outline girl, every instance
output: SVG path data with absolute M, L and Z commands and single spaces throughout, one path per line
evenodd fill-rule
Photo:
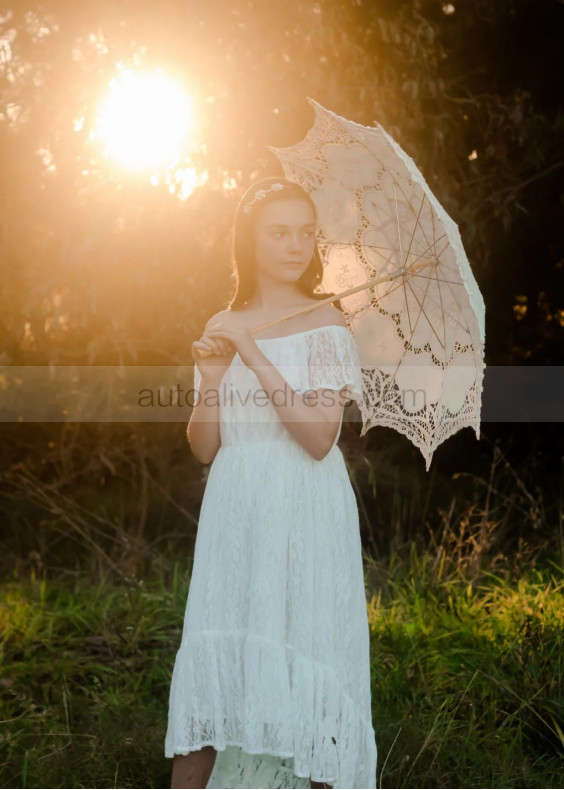
M 369 635 L 357 504 L 342 454 L 337 445 L 346 397 L 362 398 L 358 350 L 341 311 L 329 304 L 252 335 L 249 329 L 293 312 L 326 296 L 313 293 L 324 271 L 315 241 L 316 213 L 312 199 L 298 185 L 281 178 L 268 178 L 248 189 L 234 215 L 233 258 L 236 289 L 228 308 L 209 319 L 202 337 L 192 345 L 196 398 L 187 436 L 196 458 L 211 466 L 202 503 L 181 645 L 176 657 L 171 686 L 165 754 L 173 759 L 172 788 L 375 788 L 377 751 L 371 717 Z

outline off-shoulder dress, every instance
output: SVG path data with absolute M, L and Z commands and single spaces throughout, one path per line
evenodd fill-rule
M 183 632 L 172 675 L 165 755 L 185 754 L 211 744 L 219 751 L 207 788 L 310 788 L 309 778 L 340 788 L 375 788 L 377 752 L 371 714 L 369 632 L 357 503 L 342 453 L 337 444 L 341 428 L 330 451 L 322 460 L 316 460 L 291 437 L 256 377 L 236 353 L 220 385 L 220 447 L 210 467 L 200 513 Z M 356 340 L 346 326 L 330 325 L 279 337 L 257 339 L 258 346 L 296 392 L 324 388 L 337 391 L 346 386 L 349 398 L 361 400 L 362 383 Z M 198 394 L 202 375 L 195 365 L 194 388 Z

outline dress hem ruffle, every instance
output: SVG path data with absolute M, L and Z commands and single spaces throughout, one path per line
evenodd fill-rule
M 376 788 L 376 745 L 372 723 L 360 710 L 330 665 L 309 658 L 292 646 L 243 631 L 200 631 L 186 633 L 179 651 L 183 655 L 176 661 L 171 684 L 169 726 L 165 743 L 165 758 L 186 754 L 210 745 L 221 753 L 229 746 L 238 747 L 249 755 L 269 755 L 283 759 L 293 758 L 293 772 L 297 777 L 330 784 L 335 788 Z
M 283 759 L 291 759 L 294 757 L 293 753 L 280 753 L 273 751 L 253 752 L 244 748 L 243 744 L 233 741 L 225 741 L 223 747 L 215 742 L 204 742 L 195 745 L 187 751 L 179 751 L 175 750 L 173 754 L 165 753 L 165 757 L 170 759 L 177 755 L 185 756 L 193 751 L 198 751 L 207 746 L 212 746 L 219 752 L 224 752 L 228 747 L 233 746 L 242 749 L 247 754 L 255 756 L 261 756 L 265 754 Z M 331 783 L 332 780 L 312 777 L 309 774 L 303 775 L 294 770 L 294 774 L 299 778 L 308 779 L 317 782 Z

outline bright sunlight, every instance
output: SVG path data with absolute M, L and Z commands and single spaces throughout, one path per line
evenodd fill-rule
M 108 95 L 102 103 L 97 114 L 95 137 L 100 138 L 108 156 L 124 167 L 137 170 L 144 170 L 164 167 L 180 157 L 182 147 L 194 123 L 192 103 L 190 97 L 179 83 L 159 70 L 152 73 L 138 73 L 124 68 L 116 78 L 112 79 Z

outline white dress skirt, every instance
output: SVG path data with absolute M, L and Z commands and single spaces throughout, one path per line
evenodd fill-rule
M 221 445 L 210 468 L 201 508 L 181 643 L 172 675 L 165 757 L 189 753 L 211 744 L 218 752 L 207 788 L 310 788 L 310 779 L 340 788 L 375 788 L 377 752 L 371 714 L 369 632 L 357 503 L 342 453 L 336 444 L 320 462 L 314 459 L 290 436 L 255 375 L 236 354 L 219 387 Z M 354 337 L 345 326 L 331 325 L 280 337 L 256 340 L 258 346 L 296 392 L 322 388 L 339 390 L 346 385 L 349 397 L 360 400 L 362 388 L 358 351 Z M 201 376 L 196 365 L 193 379 L 198 393 Z

